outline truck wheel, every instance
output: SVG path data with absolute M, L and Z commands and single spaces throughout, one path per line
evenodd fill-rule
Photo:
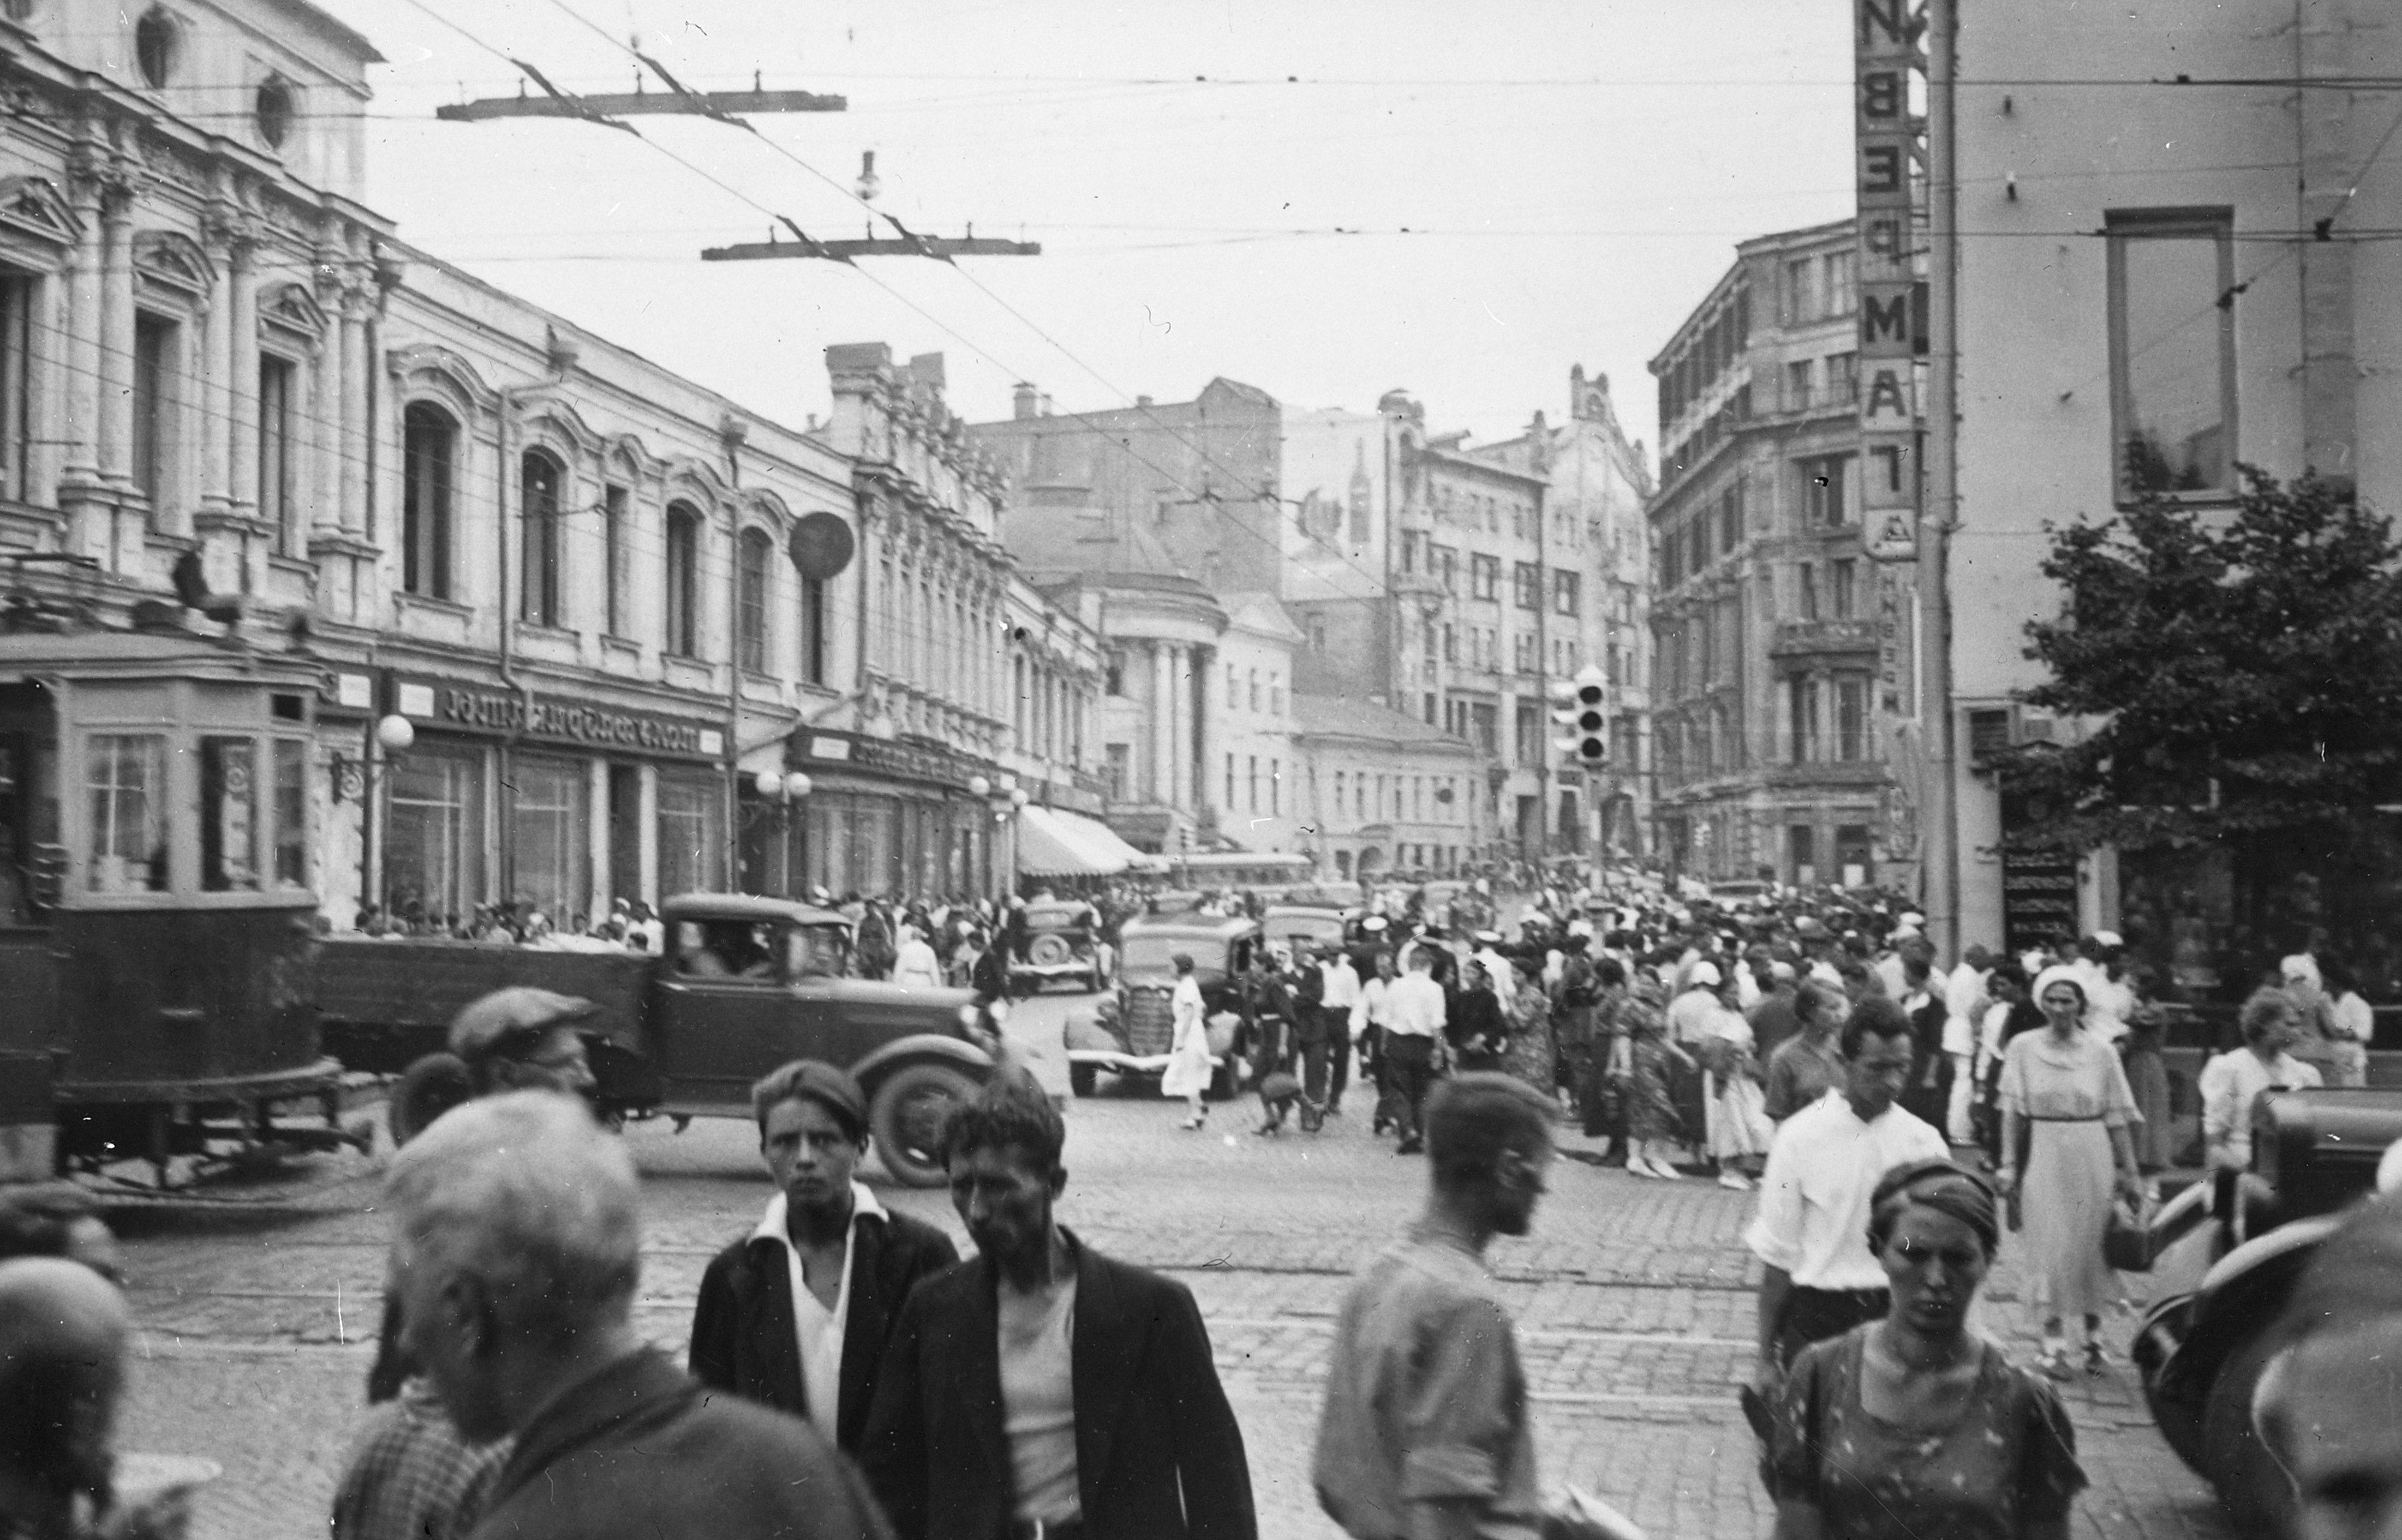
M 941 1065 L 918 1064 L 904 1066 L 888 1078 L 874 1094 L 869 1119 L 877 1150 L 890 1175 L 906 1186 L 938 1187 L 947 1179 L 940 1144 L 943 1124 L 951 1107 L 976 1093 L 976 1083 L 962 1072 Z
M 1070 1064 L 1069 1070 L 1070 1084 L 1073 1094 L 1078 1097 L 1090 1097 L 1096 1093 L 1097 1069 L 1095 1066 L 1084 1064 Z
M 2232 1533 L 2259 1540 L 2288 1540 L 2298 1533 L 2291 1485 L 2252 1427 L 2252 1396 L 2259 1377 L 2281 1344 L 2275 1333 L 2264 1327 L 2229 1357 L 2210 1384 L 2202 1428 L 2202 1449 L 2207 1469 Z

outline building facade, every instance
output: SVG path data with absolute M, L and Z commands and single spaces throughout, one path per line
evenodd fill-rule
M 324 669 L 316 748 L 295 817 L 309 826 L 310 881 L 337 928 L 377 908 L 438 921 L 491 903 L 519 903 L 560 921 L 691 888 L 993 891 L 1008 879 L 992 787 L 1009 775 L 1074 784 L 1099 679 L 1097 639 L 1026 594 L 994 540 L 999 478 L 941 404 L 938 357 L 895 371 L 878 348 L 833 351 L 835 421 L 823 431 L 789 430 L 412 248 L 359 202 L 369 43 L 300 0 L 220 0 L 134 10 L 54 0 L 0 21 L 16 123 L 0 171 L 0 548 L 80 561 L 68 580 L 18 577 L 20 587 L 67 586 L 106 623 L 168 596 L 177 565 L 194 557 L 214 609 L 238 601 L 247 626 L 301 626 Z M 1039 661 L 1042 727 L 1018 736 L 1011 650 Z M 20 784 L 20 807 L 72 793 Z
M 1860 516 L 1854 227 L 1850 220 L 1741 243 L 1736 260 L 1650 364 L 1658 383 L 1662 445 L 1661 484 L 1650 509 L 1653 572 L 1651 702 L 1657 851 L 1694 876 L 1858 885 L 1892 876 L 1880 859 L 1891 790 L 1875 714 L 1881 614 L 1895 599 L 1865 547 Z
M 1476 805 L 1490 794 L 1490 761 L 1459 737 L 1430 727 L 1417 718 L 1346 696 L 1304 695 L 1295 704 L 1300 724 L 1293 745 L 1304 757 L 1302 804 L 1308 829 L 1307 845 L 1326 876 L 1361 881 L 1395 873 L 1446 876 L 1484 859 Z
M 1607 376 L 1587 377 L 1579 364 L 1569 370 L 1569 416 L 1554 426 L 1538 410 L 1524 435 L 1470 450 L 1472 457 L 1544 478 L 1553 560 L 1578 568 L 1582 591 L 1577 615 L 1557 618 L 1580 623 L 1580 667 L 1598 664 L 1605 671 L 1608 692 L 1610 764 L 1598 785 L 1587 784 L 1588 815 L 1597 819 L 1596 848 L 1630 857 L 1643 853 L 1651 818 L 1651 780 L 1649 775 L 1650 550 L 1647 508 L 1654 488 L 1641 443 L 1628 440 L 1617 418 Z
M 2119 858 L 2106 850 L 2059 874 L 2000 857 L 2006 802 L 1983 753 L 2001 743 L 2072 736 L 2078 724 L 2042 719 L 2015 699 L 2040 676 L 2023 652 L 2028 619 L 2057 612 L 2061 594 L 2038 571 L 2050 525 L 2109 518 L 2146 488 L 2205 509 L 2229 504 L 2241 462 L 2289 480 L 2311 469 L 2349 482 L 2364 503 L 2389 516 L 2402 507 L 2402 441 L 2381 429 L 2402 420 L 2402 379 L 2389 364 L 2402 340 L 2402 248 L 2350 236 L 2402 225 L 2402 183 L 2390 147 L 2378 158 L 2393 113 L 2342 82 L 2387 70 L 2392 10 L 2368 0 L 2243 0 L 2178 47 L 2176 70 L 2217 84 L 2205 92 L 2159 85 L 2102 92 L 1984 83 L 2043 75 L 2039 62 L 2077 58 L 2080 73 L 2141 81 L 2159 76 L 2160 38 L 2187 18 L 2170 0 L 2140 0 L 2109 18 L 2025 3 L 1972 8 L 1953 48 L 1957 106 L 1935 132 L 1956 145 L 1956 225 L 1990 237 L 1937 243 L 1934 258 L 1953 278 L 1957 322 L 1956 506 L 1931 510 L 1953 517 L 1948 578 L 1951 687 L 1948 766 L 1957 837 L 1935 915 L 1965 942 L 2022 944 L 2075 928 L 2119 929 L 2164 979 L 2199 991 L 2220 959 L 2292 951 L 2326 927 L 2325 949 L 2358 961 L 2395 951 L 2388 905 L 2340 914 L 2309 901 L 2314 883 L 2294 883 L 2274 912 L 2238 912 L 2242 889 L 2220 853 Z M 2043 901 L 2063 877 L 2076 889 L 2073 915 Z

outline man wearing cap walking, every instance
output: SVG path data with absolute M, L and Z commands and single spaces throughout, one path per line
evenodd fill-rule
M 907 1216 L 890 1214 L 855 1175 L 869 1140 L 865 1096 L 851 1075 L 821 1061 L 790 1062 L 756 1083 L 751 1092 L 764 1159 L 779 1189 L 754 1230 L 712 1258 L 701 1282 L 691 1338 L 690 1371 L 704 1383 L 805 1418 L 846 1452 L 856 1450 L 875 1391 L 875 1376 L 903 1303 L 918 1283 L 957 1263 L 957 1250 L 943 1231 Z

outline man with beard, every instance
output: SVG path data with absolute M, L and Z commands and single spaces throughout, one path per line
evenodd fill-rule
M 1394 1536 L 1537 1536 L 1542 1525 L 1527 1390 L 1511 1320 L 1486 1272 L 1483 1257 L 1496 1235 L 1526 1235 L 1553 1159 L 1549 1099 L 1508 1075 L 1468 1072 L 1443 1084 L 1426 1107 L 1431 1185 L 1425 1209 L 1411 1231 L 1357 1275 L 1338 1314 L 1314 1461 L 1314 1479 L 1322 1508 L 1350 1535 L 1367 1540 Z
M 883 1363 L 859 1459 L 902 1540 L 1254 1540 L 1257 1530 L 1243 1437 L 1220 1383 L 1199 1310 L 1186 1286 L 1099 1255 L 1055 1220 L 1054 1206 L 1065 1185 L 1063 1122 L 1045 1095 L 1017 1084 L 997 1082 L 953 1110 L 942 1134 L 954 1204 L 978 1251 L 976 1258 L 925 1282 L 908 1298 Z

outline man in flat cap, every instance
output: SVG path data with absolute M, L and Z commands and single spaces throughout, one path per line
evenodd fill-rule
M 855 1174 L 870 1142 L 865 1096 L 853 1076 L 827 1063 L 801 1059 L 780 1067 L 751 1088 L 763 1157 L 779 1188 L 757 1227 L 711 1260 L 701 1283 L 692 1332 L 690 1368 L 701 1382 L 805 1418 L 847 1452 L 856 1450 L 874 1394 L 876 1374 L 904 1302 L 918 1283 L 956 1264 L 959 1255 L 947 1235 L 923 1221 L 890 1213 Z

